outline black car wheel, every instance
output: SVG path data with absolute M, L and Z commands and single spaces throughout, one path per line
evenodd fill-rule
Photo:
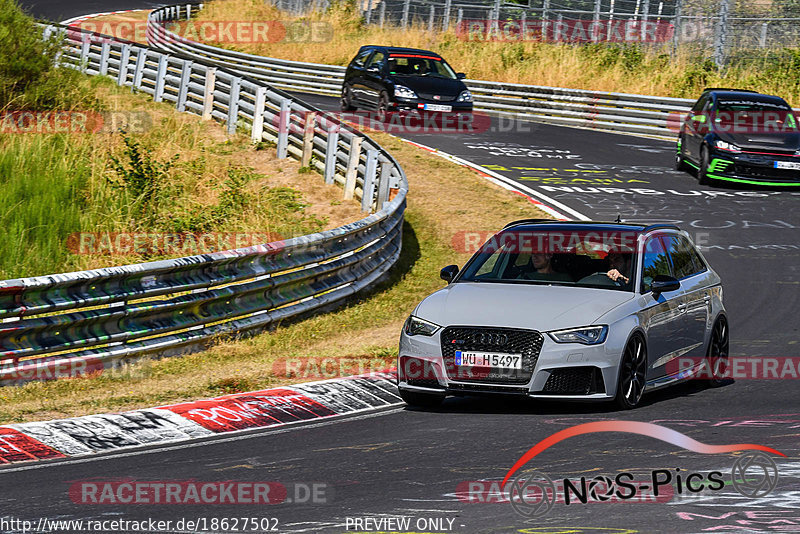
M 341 100 L 341 110 L 345 112 L 351 111 L 355 111 L 357 109 L 352 103 L 352 93 L 350 87 L 345 84 L 342 89 Z
M 728 324 L 726 319 L 723 315 L 716 322 L 713 328 L 707 354 L 706 361 L 707 368 L 706 371 L 708 378 L 704 380 L 705 384 L 711 387 L 719 387 L 725 383 L 728 366 L 729 346 L 729 339 Z
M 389 108 L 389 97 L 387 91 L 381 91 L 378 104 L 377 117 L 376 117 L 379 122 L 384 122 L 388 120 Z
M 699 184 L 704 185 L 710 185 L 711 179 L 707 175 L 707 171 L 710 164 L 709 159 L 708 148 L 704 145 L 702 145 L 700 153 L 700 159 L 698 173 L 698 178 Z
M 439 406 L 443 401 L 446 395 L 430 393 L 416 392 L 399 389 L 400 396 L 409 406 L 414 407 L 433 408 Z
M 675 170 L 682 172 L 687 172 L 688 168 L 682 155 L 681 149 L 677 149 L 675 157 Z
M 647 364 L 647 356 L 644 341 L 640 335 L 635 334 L 628 342 L 624 350 L 621 363 L 617 391 L 615 401 L 618 407 L 622 409 L 632 409 L 638 405 L 643 395 L 645 384 L 645 376 Z

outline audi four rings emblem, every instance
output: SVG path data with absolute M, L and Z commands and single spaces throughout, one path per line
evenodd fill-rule
M 505 345 L 508 341 L 508 337 L 506 334 L 502 334 L 485 332 L 478 332 L 470 335 L 468 339 L 471 344 L 476 345 Z

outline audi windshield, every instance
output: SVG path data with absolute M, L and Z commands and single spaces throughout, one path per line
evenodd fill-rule
M 638 232 L 628 231 L 558 230 L 527 230 L 515 229 L 500 232 L 491 238 L 470 260 L 457 278 L 457 282 L 513 283 L 559 285 L 632 291 L 633 287 Z

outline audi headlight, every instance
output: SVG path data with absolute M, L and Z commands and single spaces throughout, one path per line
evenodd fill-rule
M 588 345 L 594 345 L 603 343 L 606 339 L 608 331 L 608 326 L 592 326 L 549 332 L 548 334 L 556 343 L 578 343 Z
M 715 143 L 716 148 L 732 152 L 737 153 L 741 152 L 741 148 L 734 144 L 718 139 Z
M 457 99 L 458 102 L 472 102 L 472 96 L 470 92 L 471 91 L 466 90 L 461 92 Z
M 431 336 L 437 332 L 441 327 L 438 325 L 411 315 L 406 321 L 404 325 L 404 330 L 407 335 L 411 336 L 418 335 Z
M 407 87 L 402 85 L 395 85 L 394 92 L 395 97 L 401 98 L 412 99 L 417 99 L 418 97 L 414 91 Z

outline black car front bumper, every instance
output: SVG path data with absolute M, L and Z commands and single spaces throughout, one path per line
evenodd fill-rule
M 709 155 L 709 165 L 705 172 L 708 178 L 738 183 L 771 186 L 791 186 L 800 187 L 800 157 L 788 154 L 758 153 L 734 153 L 713 149 Z M 796 168 L 781 168 L 783 167 L 798 167 Z

